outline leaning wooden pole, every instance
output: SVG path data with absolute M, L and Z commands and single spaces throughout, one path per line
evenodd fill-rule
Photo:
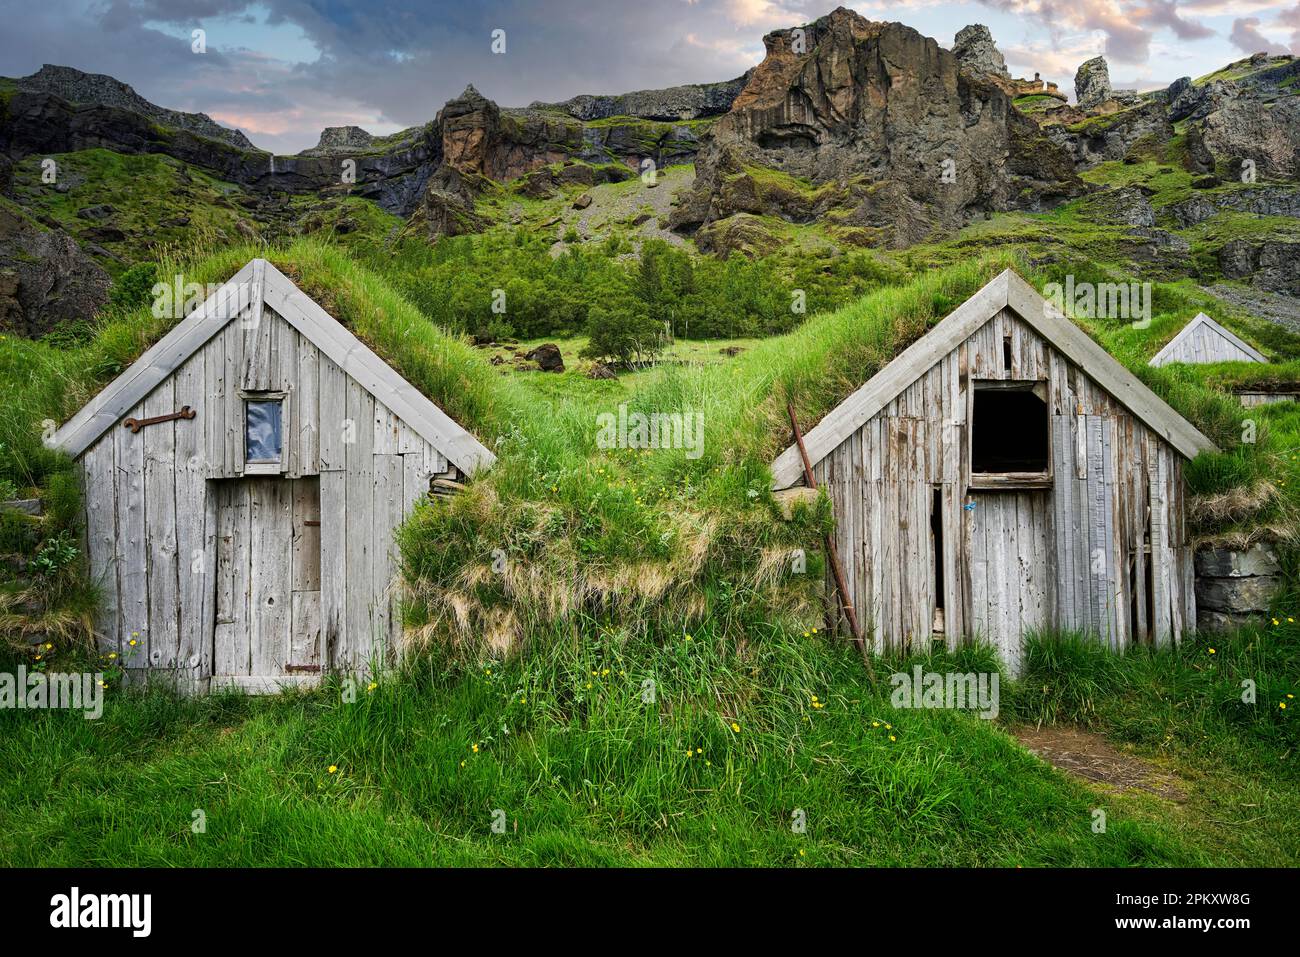
M 857 619 L 855 609 L 846 586 L 842 565 L 831 533 L 826 533 L 824 540 L 824 546 L 831 565 L 840 602 L 848 622 L 853 640 L 863 657 L 873 689 L 878 687 L 871 656 L 866 647 Z M 804 469 L 806 485 L 811 489 L 816 490 L 818 486 L 797 420 L 792 402 L 787 401 L 787 408 L 796 442 L 799 449 Z

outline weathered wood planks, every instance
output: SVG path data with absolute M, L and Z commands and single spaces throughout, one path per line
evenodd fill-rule
M 835 541 L 844 559 L 852 599 L 877 648 L 904 649 L 929 637 L 935 608 L 943 597 L 943 638 L 950 646 L 973 636 L 993 644 L 1013 671 L 1020 668 L 1024 635 L 1051 628 L 1097 635 L 1117 650 L 1137 641 L 1177 637 L 1196 620 L 1182 516 L 1180 453 L 1013 311 L 1003 308 L 905 387 L 813 467 L 836 515 Z M 969 421 L 973 378 L 1040 382 L 1048 410 L 1051 481 L 1048 487 L 970 490 Z M 937 491 L 943 551 L 937 555 L 931 521 Z

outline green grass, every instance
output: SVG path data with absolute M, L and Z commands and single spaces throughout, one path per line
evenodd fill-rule
M 112 689 L 101 721 L 61 712 L 1 711 L 0 864 L 192 866 L 352 865 L 709 866 L 927 865 L 932 866 L 1293 866 L 1299 850 L 1296 719 L 1273 700 L 1297 690 L 1297 632 L 1293 626 L 1221 640 L 1213 657 L 1202 642 L 1175 652 L 1115 657 L 1070 643 L 1032 648 L 1025 681 L 1002 689 L 1003 715 L 993 723 L 961 712 L 893 709 L 885 688 L 873 695 L 854 652 L 821 639 L 758 626 L 740 647 L 707 629 L 646 642 L 587 622 L 577 642 L 559 633 L 522 658 L 465 662 L 420 656 L 347 704 L 339 686 L 266 700 L 219 696 L 196 700 Z M 1185 782 L 1187 804 L 1089 786 L 1051 769 L 1020 748 L 1006 731 L 1019 721 L 1080 721 Z M 926 670 L 982 671 L 992 666 L 988 651 L 971 650 L 925 660 Z M 1259 683 L 1259 705 L 1241 705 L 1238 682 L 1247 675 Z M 1108 814 L 1105 834 L 1091 830 L 1096 807 Z M 491 831 L 496 809 L 504 811 L 505 833 Z M 644 681 L 655 681 L 655 702 L 644 701 Z M 807 822 L 804 834 L 791 828 L 798 810 Z M 207 831 L 191 829 L 199 810 Z

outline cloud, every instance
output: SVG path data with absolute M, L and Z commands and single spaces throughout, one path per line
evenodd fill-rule
M 979 0 L 986 6 L 1023 17 L 1030 17 L 1041 23 L 1056 43 L 1065 35 L 1093 32 L 1102 34 L 1102 51 L 1110 58 L 1133 64 L 1145 64 L 1150 58 L 1152 38 L 1159 29 L 1167 29 L 1183 40 L 1207 39 L 1217 34 L 1201 22 L 1180 14 L 1180 7 L 1187 7 L 1176 0 Z
M 1199 22 L 1185 19 L 1178 14 L 1178 3 L 1173 0 L 1148 0 L 1144 8 L 1134 9 L 1132 16 L 1141 22 L 1168 28 L 1180 39 L 1202 39 L 1216 36 L 1215 32 Z
M 1291 40 L 1291 52 L 1300 57 L 1300 1 L 1294 8 L 1280 12 L 1276 21 L 1279 26 L 1287 26 L 1292 27 Z
M 1264 52 L 1271 54 L 1276 54 L 1289 52 L 1285 46 L 1273 43 L 1258 30 L 1261 22 L 1257 17 L 1234 19 L 1229 41 L 1243 52 L 1249 54 Z

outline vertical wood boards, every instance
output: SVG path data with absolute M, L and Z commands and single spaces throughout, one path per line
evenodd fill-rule
M 951 645 L 975 635 L 994 644 L 1012 668 L 1019 667 L 1023 637 L 1028 632 L 1056 628 L 1097 635 L 1117 650 L 1151 635 L 1175 636 L 1194 622 L 1190 549 L 1182 535 L 1182 484 L 1179 454 L 1011 311 L 996 314 L 843 441 L 814 468 L 831 499 L 850 596 L 878 648 L 900 649 L 929 633 L 937 581 L 929 516 L 938 490 L 945 552 L 936 558 L 943 571 L 944 639 Z M 1047 489 L 970 490 L 967 442 L 970 378 L 1045 381 L 1054 483 Z
M 124 646 L 122 653 L 127 665 L 135 668 L 147 666 L 148 601 L 147 552 L 145 524 L 145 473 L 143 436 L 116 426 L 110 433 L 115 444 L 114 498 L 117 515 L 118 538 L 116 543 L 117 577 L 120 617 L 119 633 Z M 139 417 L 144 414 L 142 405 L 132 410 L 132 416 Z M 138 642 L 132 650 L 128 644 L 133 637 Z
M 102 596 L 95 626 L 106 648 L 127 654 L 130 668 L 173 672 L 195 689 L 211 676 L 284 677 L 286 665 L 361 668 L 371 656 L 389 661 L 400 630 L 400 559 L 394 530 L 428 493 L 432 476 L 463 477 L 440 450 L 374 397 L 273 309 L 241 311 L 124 414 L 138 419 L 192 408 L 196 417 L 143 426 L 136 434 L 116 423 L 81 455 L 87 557 Z M 258 389 L 284 393 L 284 475 L 244 477 L 244 394 Z M 117 645 L 136 638 L 135 651 Z
M 100 590 L 101 598 L 96 617 L 96 627 L 102 651 L 121 653 L 120 613 L 118 596 L 117 515 L 114 498 L 114 478 L 116 474 L 114 434 L 110 432 L 87 450 L 81 475 L 86 524 L 86 542 L 88 563 L 93 575 L 92 581 Z
M 204 647 L 208 638 L 206 597 L 214 589 L 212 556 L 209 548 L 206 476 L 208 471 L 205 423 L 196 418 L 175 421 L 175 467 L 174 482 L 176 534 L 179 584 L 176 611 L 179 631 L 175 666 L 192 678 L 200 678 Z M 206 364 L 203 355 L 195 354 L 174 375 L 175 391 L 174 404 L 177 409 L 187 405 L 196 410 L 206 407 Z
M 344 442 L 346 479 L 345 584 L 350 590 L 347 604 L 343 643 L 335 666 L 363 671 L 373 656 L 376 634 L 374 613 L 380 598 L 372 592 L 374 543 L 372 530 L 375 524 L 374 499 L 375 468 L 373 450 L 373 424 L 375 403 L 374 397 L 349 378 L 346 384 L 346 419 L 356 428 L 345 430 L 345 438 L 351 436 L 352 442 Z
M 293 601 L 290 643 L 290 662 L 297 666 L 320 666 L 321 604 L 321 508 L 319 479 L 306 478 L 294 481 L 292 491 L 292 552 L 291 556 Z

